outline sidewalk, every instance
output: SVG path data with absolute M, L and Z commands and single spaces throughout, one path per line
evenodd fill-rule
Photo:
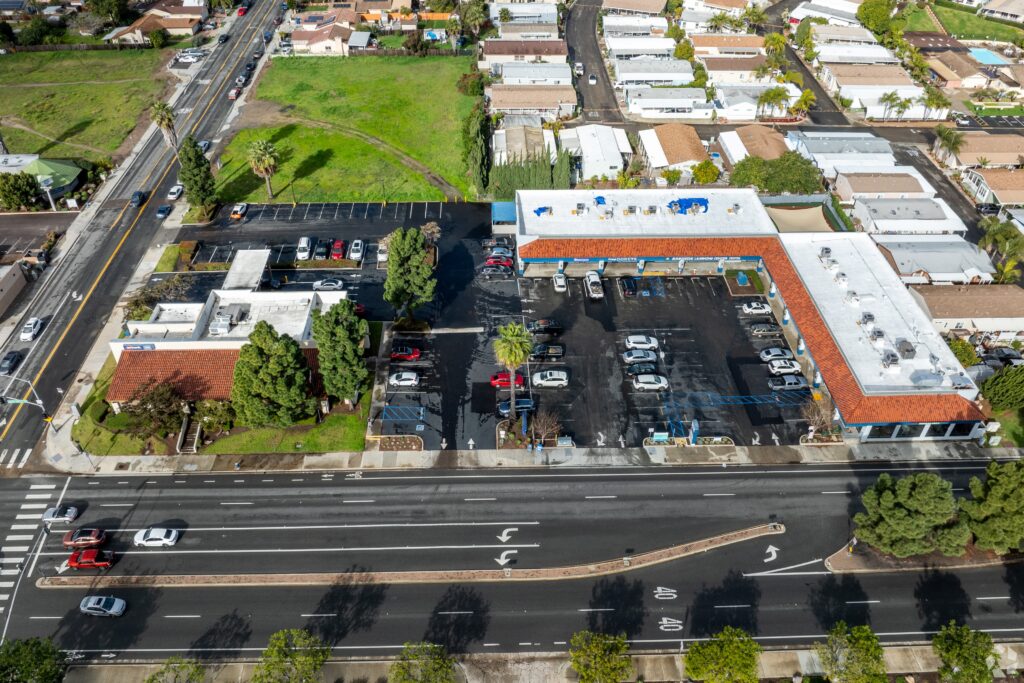
M 482 654 L 464 656 L 459 665 L 463 680 L 472 683 L 508 682 L 541 683 L 579 680 L 569 666 L 568 658 L 563 653 L 539 653 L 535 654 Z M 797 675 L 817 675 L 822 673 L 816 655 L 808 649 L 762 651 L 759 662 L 761 679 L 790 679 Z M 74 666 L 64 679 L 65 683 L 135 683 L 160 668 L 156 665 L 114 665 Z M 921 674 L 935 672 L 939 663 L 930 646 L 893 646 L 884 648 L 887 670 L 893 674 Z M 636 655 L 632 657 L 637 680 L 653 683 L 685 680 L 682 659 L 677 653 Z M 324 667 L 321 681 L 371 681 L 386 680 L 390 661 L 384 660 L 331 661 Z M 239 683 L 250 680 L 254 664 L 235 663 L 215 666 L 206 680 L 212 683 Z M 996 644 L 1002 670 L 1019 669 L 1024 663 L 1024 644 Z

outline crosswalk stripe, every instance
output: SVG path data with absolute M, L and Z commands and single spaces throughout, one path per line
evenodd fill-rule
M 28 552 L 30 546 L 0 546 L 0 553 Z
M 38 524 L 15 524 L 11 526 L 11 530 L 33 530 L 38 528 Z
M 14 466 L 17 460 L 19 454 L 21 450 L 20 448 L 14 450 L 11 461 L 8 463 L 7 467 L 10 468 Z
M 14 586 L 14 582 L 0 582 L 0 588 L 13 588 Z
M 30 490 L 52 490 L 56 488 L 57 484 L 36 484 L 30 486 Z
M 0 464 L 1 466 L 6 457 L 9 449 L 3 449 L 0 453 Z
M 37 520 L 42 520 L 42 513 L 37 514 L 22 514 L 16 515 L 15 519 L 22 520 L 30 520 L 28 519 Z
M 7 542 L 16 541 L 20 541 L 31 540 L 35 537 L 32 535 L 18 534 L 20 535 L 10 535 L 6 536 L 4 540 Z
M 19 509 L 23 510 L 46 509 L 49 505 L 45 503 L 25 503 L 20 506 Z
M 26 464 L 32 452 L 32 449 L 27 449 L 17 467 L 22 469 Z
M 5 576 L 16 575 L 21 572 L 17 569 L 0 569 L 0 576 Z
M 35 494 L 27 494 L 25 497 L 26 500 L 47 500 L 52 497 L 53 493 L 37 493 Z
M 0 564 L 18 564 L 24 561 L 25 557 L 20 557 L 16 558 L 0 558 Z

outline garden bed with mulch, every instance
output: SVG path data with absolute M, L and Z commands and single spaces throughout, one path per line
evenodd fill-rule
M 825 560 L 826 566 L 836 573 L 859 573 L 912 571 L 981 567 L 1014 563 L 1024 560 L 1024 554 L 1018 553 L 1002 556 L 969 545 L 965 554 L 958 557 L 948 557 L 937 552 L 905 558 L 899 558 L 885 554 L 870 547 L 863 543 L 858 543 L 850 554 L 849 546 L 845 546 Z

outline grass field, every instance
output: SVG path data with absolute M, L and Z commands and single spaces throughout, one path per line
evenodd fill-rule
M 378 150 L 364 141 L 345 134 L 305 126 L 289 125 L 278 128 L 247 129 L 240 132 L 230 143 L 221 157 L 222 165 L 217 177 L 221 200 L 227 202 L 246 201 L 256 203 L 267 201 L 265 183 L 251 172 L 246 157 L 247 146 L 253 139 L 270 139 L 281 155 L 280 167 L 272 181 L 277 200 L 303 202 L 444 200 L 444 195 L 417 173 L 404 167 L 393 155 Z
M 173 272 L 176 268 L 180 250 L 178 244 L 172 244 L 167 246 L 159 259 L 154 272 L 159 273 Z
M 907 23 L 904 31 L 921 31 L 928 32 L 937 31 L 938 29 L 931 17 L 924 9 L 914 7 L 907 16 Z
M 962 11 L 939 6 L 933 6 L 933 10 L 946 29 L 948 33 L 960 39 L 988 39 L 1012 42 L 1024 36 L 1024 30 L 1003 24 L 987 20 L 968 11 Z
M 462 122 L 472 107 L 474 98 L 461 95 L 455 87 L 459 76 L 470 69 L 471 57 L 365 57 L 345 59 L 312 58 L 276 60 L 262 78 L 257 93 L 259 98 L 294 107 L 294 115 L 326 122 L 334 125 L 351 127 L 381 139 L 429 167 L 465 193 L 469 189 L 459 143 Z M 365 175 L 356 167 L 353 175 Z
M 18 53 L 6 55 L 0 62 L 0 116 L 15 117 L 34 130 L 57 139 L 57 143 L 21 130 L 3 127 L 3 135 L 14 152 L 45 153 L 49 156 L 78 157 L 98 159 L 115 151 L 135 125 L 141 111 L 156 98 L 163 84 L 151 77 L 160 59 L 160 52 L 153 50 Z M 59 143 L 67 141 L 96 149 L 88 151 Z
M 998 433 L 1004 437 L 1002 446 L 1019 446 L 1024 445 L 1024 427 L 1021 423 L 1021 411 L 1011 411 L 997 412 L 994 417 L 1000 424 L 1000 428 Z
M 368 413 L 369 399 L 365 395 L 356 412 L 346 415 L 329 414 L 322 423 L 311 427 L 307 424 L 284 429 L 274 428 L 256 428 L 222 437 L 203 449 L 202 453 L 213 454 L 309 453 L 348 451 L 362 451 L 365 445 L 366 420 Z

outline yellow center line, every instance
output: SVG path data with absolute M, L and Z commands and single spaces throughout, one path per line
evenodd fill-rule
M 31 381 L 33 385 L 38 383 L 69 332 L 89 301 L 92 295 L 126 241 L 133 231 L 153 197 L 153 192 L 141 206 L 137 215 L 92 283 L 72 317 L 67 324 L 38 371 Z M 6 437 L 25 404 L 20 402 L 0 434 L 0 443 Z M 214 101 L 211 96 L 208 103 L 192 126 L 190 133 L 194 133 L 208 113 Z M 158 188 L 174 165 L 175 157 L 172 153 L 166 166 L 157 183 Z M 110 227 L 111 231 L 117 227 L 129 205 L 127 203 L 120 211 Z M 245 49 L 242 49 L 228 71 L 233 71 L 245 55 Z M 142 183 L 144 187 L 148 185 L 150 179 L 159 167 L 159 162 L 156 167 L 146 175 Z M 199 96 L 199 100 L 206 96 L 213 84 L 213 78 Z M 21 400 L 27 400 L 31 394 L 32 386 L 23 393 Z M 231 82 L 227 78 L 217 89 L 221 91 Z M 261 30 L 253 24 L 250 24 L 250 29 Z M 267 12 L 261 19 L 266 19 L 271 12 Z

